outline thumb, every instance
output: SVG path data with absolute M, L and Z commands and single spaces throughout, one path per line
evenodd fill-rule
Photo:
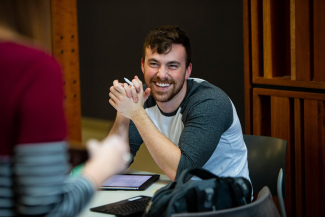
M 150 95 L 151 89 L 149 88 L 147 88 L 143 94 L 145 102 L 147 100 Z

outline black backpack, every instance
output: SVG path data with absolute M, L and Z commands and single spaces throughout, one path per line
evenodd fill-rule
M 181 213 L 200 212 L 217 210 L 240 206 L 251 202 L 252 187 L 249 181 L 244 178 L 219 177 L 204 169 L 200 168 L 190 168 L 185 170 L 181 173 L 177 182 L 175 181 L 167 185 L 156 192 L 148 206 L 146 211 L 143 216 L 153 217 L 164 216 L 168 217 L 175 213 Z M 185 183 L 184 182 L 189 175 L 195 175 L 203 180 L 190 181 Z

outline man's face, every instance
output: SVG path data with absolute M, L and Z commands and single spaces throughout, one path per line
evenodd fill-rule
M 142 59 L 142 70 L 144 74 L 144 78 L 147 85 L 151 90 L 151 94 L 157 102 L 166 102 L 172 100 L 176 95 L 176 97 L 181 93 L 186 93 L 186 89 L 185 80 L 190 76 L 191 72 L 191 63 L 187 69 L 186 66 L 186 53 L 185 48 L 181 45 L 177 44 L 173 44 L 171 49 L 169 53 L 165 54 L 152 53 L 152 50 L 149 48 L 146 49 L 145 58 L 145 63 Z

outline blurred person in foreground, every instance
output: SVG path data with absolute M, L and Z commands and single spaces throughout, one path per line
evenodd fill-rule
M 27 37 L 22 35 L 19 26 L 19 20 L 14 19 L 18 17 L 28 19 L 28 16 L 17 13 L 17 4 L 37 4 L 38 1 L 26 1 L 0 0 L 0 181 L 0 216 L 76 216 L 90 199 L 101 183 L 111 176 L 124 170 L 128 163 L 129 149 L 126 142 L 117 136 L 108 139 L 102 142 L 94 141 L 89 142 L 90 158 L 86 163 L 81 175 L 76 178 L 68 178 L 69 168 L 67 150 L 67 132 L 63 104 L 63 82 L 60 67 L 53 57 L 34 47 Z

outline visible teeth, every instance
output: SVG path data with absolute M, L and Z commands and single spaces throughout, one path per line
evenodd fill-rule
M 156 85 L 162 87 L 166 87 L 170 85 L 169 83 L 160 83 L 156 82 Z

